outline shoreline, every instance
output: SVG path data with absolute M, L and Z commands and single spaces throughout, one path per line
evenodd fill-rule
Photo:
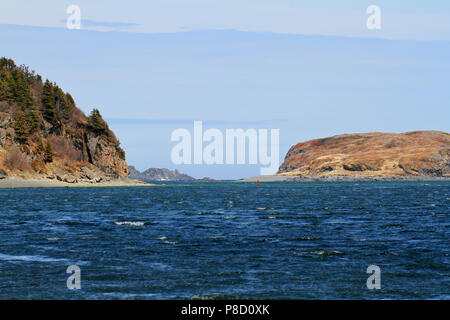
M 108 181 L 94 183 L 84 182 L 71 183 L 57 180 L 45 179 L 27 179 L 16 177 L 0 178 L 0 189 L 33 188 L 84 188 L 107 187 L 147 187 L 160 186 L 160 184 L 155 184 L 128 178 L 120 178 Z M 400 181 L 450 181 L 450 177 L 413 176 L 393 176 L 389 177 L 377 176 L 368 177 L 360 176 L 338 176 L 318 177 L 288 176 L 269 175 L 265 176 L 256 176 L 230 181 L 245 183 L 255 183 L 259 180 L 261 182 L 342 182 L 383 181 L 387 182 Z
M 157 185 L 136 180 L 128 178 L 120 178 L 108 181 L 94 183 L 84 182 L 70 183 L 62 181 L 57 180 L 43 179 L 26 179 L 15 177 L 7 177 L 9 178 L 0 179 L 0 189 L 30 188 L 75 188 L 98 187 L 135 187 L 133 186 L 146 187 L 157 186 Z
M 270 175 L 265 176 L 257 176 L 235 180 L 237 182 L 257 182 L 258 180 L 261 182 L 327 182 L 335 182 L 344 181 L 352 182 L 365 181 L 397 181 L 450 181 L 450 177 L 417 176 L 357 176 L 359 175 L 351 176 L 327 176 L 323 177 L 317 176 L 312 176 L 308 177 L 302 176 L 292 176 Z

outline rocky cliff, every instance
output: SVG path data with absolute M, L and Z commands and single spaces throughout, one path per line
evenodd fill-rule
M 311 140 L 306 142 L 301 142 L 290 148 L 277 174 L 291 176 L 297 175 L 307 177 L 354 176 L 370 177 L 381 176 L 385 177 L 408 176 L 419 176 L 450 177 L 450 135 L 444 132 L 436 131 L 416 131 L 398 134 L 382 133 L 346 134 L 320 139 Z
M 88 116 L 78 109 L 72 96 L 48 80 L 42 81 L 41 76 L 30 70 L 25 66 L 17 66 L 12 59 L 0 58 L 0 178 L 13 177 L 55 179 L 68 182 L 99 182 L 127 176 L 129 171 L 125 158 L 125 152 L 120 147 L 120 143 L 96 109 Z
M 196 180 L 196 179 L 186 174 L 181 173 L 177 170 L 171 170 L 164 168 L 150 168 L 142 172 L 139 171 L 132 166 L 129 166 L 130 172 L 129 177 L 133 179 L 144 181 L 192 181 Z

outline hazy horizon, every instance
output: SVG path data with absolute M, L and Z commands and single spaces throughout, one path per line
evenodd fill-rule
M 79 108 L 88 114 L 93 107 L 98 108 L 120 140 L 127 154 L 127 162 L 141 171 L 151 167 L 175 169 L 198 178 L 206 177 L 231 179 L 259 175 L 260 165 L 174 165 L 170 158 L 170 152 L 175 143 L 170 141 L 171 132 L 178 128 L 192 129 L 194 120 L 202 120 L 205 128 L 217 128 L 224 132 L 226 128 L 253 128 L 280 129 L 280 165 L 289 147 L 301 141 L 345 133 L 380 131 L 385 132 L 403 132 L 417 130 L 438 130 L 448 132 L 449 109 L 447 105 L 450 97 L 446 86 L 450 77 L 450 41 L 434 41 L 394 40 L 332 36 L 310 36 L 229 30 L 212 30 L 166 33 L 105 32 L 59 28 L 0 25 L 1 55 L 14 59 L 17 64 L 25 64 L 43 76 L 53 81 L 73 95 Z

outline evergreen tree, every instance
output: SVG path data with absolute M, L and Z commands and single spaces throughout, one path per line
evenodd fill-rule
M 44 153 L 45 150 L 44 147 L 42 140 L 39 140 L 38 143 L 37 147 L 39 152 L 40 153 Z
M 27 79 L 24 73 L 19 69 L 17 68 L 11 71 L 11 75 L 13 80 L 11 85 L 13 96 L 14 102 L 21 106 L 26 107 L 32 105 L 32 98 L 29 84 Z
M 53 151 L 51 143 L 49 139 L 47 139 L 45 150 L 44 158 L 45 162 L 52 162 L 53 160 Z
M 70 94 L 71 93 L 66 93 L 66 98 L 69 104 L 73 107 L 75 107 L 75 102 L 73 98 Z
M 27 124 L 27 120 L 24 112 L 22 111 L 18 111 L 15 121 L 15 128 L 14 126 L 15 132 L 15 136 L 18 141 L 22 142 L 26 142 L 28 138 L 29 134 L 28 126 Z
M 7 81 L 3 78 L 1 74 L 0 75 L 0 100 L 4 101 L 2 100 L 8 101 L 11 99 L 9 86 Z
M 0 70 L 0 99 L 5 101 L 14 102 L 14 98 L 13 91 L 12 89 L 14 85 L 14 81 L 6 67 L 2 67 Z
M 73 99 L 70 95 L 66 94 L 65 94 L 63 90 L 56 86 L 56 105 L 62 118 L 66 121 L 70 119 L 71 114 L 74 108 L 74 103 Z
M 89 123 L 88 125 L 90 130 L 98 134 L 106 133 L 109 129 L 106 122 L 103 119 L 99 111 L 99 110 L 94 108 L 91 113 L 89 117 Z
M 9 70 L 14 70 L 12 69 L 16 68 L 15 62 L 11 59 L 5 58 L 7 57 L 3 57 L 1 58 L 0 59 L 0 69 L 6 68 L 4 69 Z
M 43 87 L 42 104 L 43 108 L 42 113 L 44 119 L 49 122 L 54 124 L 58 119 L 57 120 L 57 115 L 55 105 L 55 97 L 54 93 L 53 84 L 47 79 Z
M 30 134 L 34 133 L 39 127 L 40 118 L 35 106 L 33 106 L 27 110 L 25 116 L 27 122 L 28 128 Z

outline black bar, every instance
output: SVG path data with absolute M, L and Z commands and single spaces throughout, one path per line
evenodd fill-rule
M 428 307 L 437 313 L 437 308 L 444 308 L 449 306 L 448 301 L 436 301 L 404 300 L 400 301 L 386 300 L 292 300 L 215 300 L 193 301 L 189 300 L 125 301 L 68 301 L 64 300 L 54 301 L 0 301 L 0 307 L 3 313 L 10 312 L 17 317 L 23 312 L 50 316 L 57 316 L 59 320 L 67 315 L 83 318 L 95 316 L 104 318 L 106 314 L 112 314 L 117 318 L 134 319 L 136 315 L 142 315 L 138 318 L 152 319 L 195 320 L 207 319 L 216 320 L 224 319 L 229 320 L 239 319 L 260 320 L 283 319 L 319 319 L 329 315 L 333 317 L 340 316 L 356 316 L 360 318 L 379 316 L 382 320 L 386 315 L 387 309 L 398 308 L 403 314 L 410 313 L 423 312 Z

